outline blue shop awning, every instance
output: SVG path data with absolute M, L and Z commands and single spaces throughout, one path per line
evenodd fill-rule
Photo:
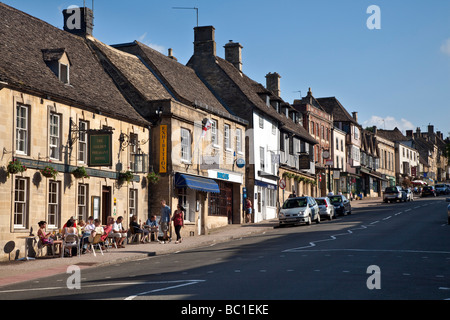
M 218 185 L 215 181 L 211 179 L 194 176 L 184 174 L 176 173 L 175 176 L 175 186 L 178 188 L 182 188 L 186 187 L 188 188 L 205 192 L 220 193 L 220 190 Z

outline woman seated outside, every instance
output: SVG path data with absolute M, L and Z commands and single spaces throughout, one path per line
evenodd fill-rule
M 107 243 L 109 234 L 111 233 L 113 229 L 114 219 L 110 216 L 108 216 L 107 219 L 107 224 L 103 227 L 104 231 L 104 233 L 101 238 L 101 239 L 103 243 Z
M 130 226 L 131 230 L 132 228 L 133 233 L 137 234 L 141 233 L 143 234 L 142 238 L 140 242 L 144 244 L 146 237 L 148 241 L 149 234 L 149 230 L 145 229 L 142 229 L 140 225 L 137 222 L 137 218 L 136 216 L 132 216 Z
M 59 246 L 59 252 L 61 252 L 62 240 L 55 240 L 52 236 L 51 238 L 52 233 L 50 232 L 46 233 L 45 230 L 47 224 L 46 221 L 40 221 L 38 224 L 39 228 L 37 234 L 40 240 L 43 245 L 50 245 L 54 244 Z M 55 254 L 55 252 L 52 253 Z
M 70 219 L 66 222 L 66 227 L 62 229 L 62 236 L 67 245 L 73 245 L 77 242 L 71 242 L 73 241 L 68 242 L 67 239 L 72 240 L 68 237 L 71 236 L 76 236 L 79 240 L 78 235 L 78 231 L 74 225 L 74 221 Z M 67 250 L 67 255 L 72 256 L 74 252 L 74 250 L 79 250 L 80 249 L 75 246 L 71 246 L 71 250 L 68 249 L 70 248 L 66 248 Z M 76 251 L 75 252 L 76 255 Z

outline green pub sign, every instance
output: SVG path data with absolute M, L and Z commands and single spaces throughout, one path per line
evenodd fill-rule
M 88 163 L 88 167 L 94 167 L 105 166 L 107 167 L 112 166 L 112 133 L 89 133 L 89 140 Z

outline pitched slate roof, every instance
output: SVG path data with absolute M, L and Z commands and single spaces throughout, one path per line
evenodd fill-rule
M 281 100 L 280 98 L 275 96 L 261 84 L 251 79 L 247 76 L 239 71 L 233 64 L 221 58 L 216 56 L 217 66 L 221 68 L 229 79 L 233 82 L 233 87 L 242 93 L 249 102 L 257 109 L 280 123 L 282 129 L 286 130 L 294 134 L 312 144 L 319 144 L 307 131 L 307 130 L 300 125 L 295 123 L 290 119 L 279 113 L 272 107 L 267 106 L 264 100 L 262 100 L 259 94 L 264 93 L 269 95 L 276 99 Z M 291 108 L 286 102 L 284 104 Z M 225 102 L 228 104 L 233 102 Z
M 350 122 L 358 126 L 361 126 L 355 120 L 342 105 L 336 97 L 328 97 L 324 98 L 318 98 L 316 99 L 322 108 L 328 113 L 333 115 L 333 118 L 335 122 Z
M 403 134 L 396 126 L 393 130 L 377 129 L 377 135 L 394 142 L 395 142 L 407 141 L 411 139 L 403 135 Z
M 1 80 L 18 89 L 51 97 L 52 99 L 94 112 L 101 112 L 105 115 L 140 124 L 149 124 L 146 120 L 125 100 L 111 79 L 104 71 L 84 39 L 57 28 L 45 22 L 4 4 L 0 3 L 0 73 Z M 71 63 L 70 72 L 70 84 L 66 85 L 59 80 L 47 65 L 45 59 L 55 59 L 64 51 L 67 55 Z

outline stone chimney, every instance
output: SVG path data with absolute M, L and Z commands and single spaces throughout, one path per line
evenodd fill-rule
M 358 112 L 352 112 L 352 116 L 355 121 L 358 122 Z
M 273 92 L 276 96 L 280 97 L 281 96 L 280 83 L 281 76 L 277 73 L 276 72 L 272 73 L 268 73 L 266 76 L 266 87 L 269 91 Z
M 434 133 L 434 126 L 432 125 L 428 125 L 428 133 L 429 135 Z
M 229 39 L 229 43 L 228 43 L 224 46 L 225 50 L 225 60 L 233 64 L 238 70 L 242 72 L 242 50 L 243 46 L 239 43 L 236 43 Z
M 411 137 L 412 139 L 413 135 L 413 130 L 406 130 L 406 137 Z
M 178 61 L 177 58 L 173 56 L 173 50 L 174 49 L 170 48 L 168 50 L 168 57 L 176 61 Z
M 194 55 L 199 56 L 216 56 L 215 28 L 212 26 L 206 26 L 202 27 L 194 27 Z
M 76 6 L 63 10 L 64 24 L 64 30 L 71 33 L 82 37 L 91 36 L 93 35 L 93 30 L 94 24 L 93 22 L 94 18 L 92 9 L 85 7 L 74 7 Z

